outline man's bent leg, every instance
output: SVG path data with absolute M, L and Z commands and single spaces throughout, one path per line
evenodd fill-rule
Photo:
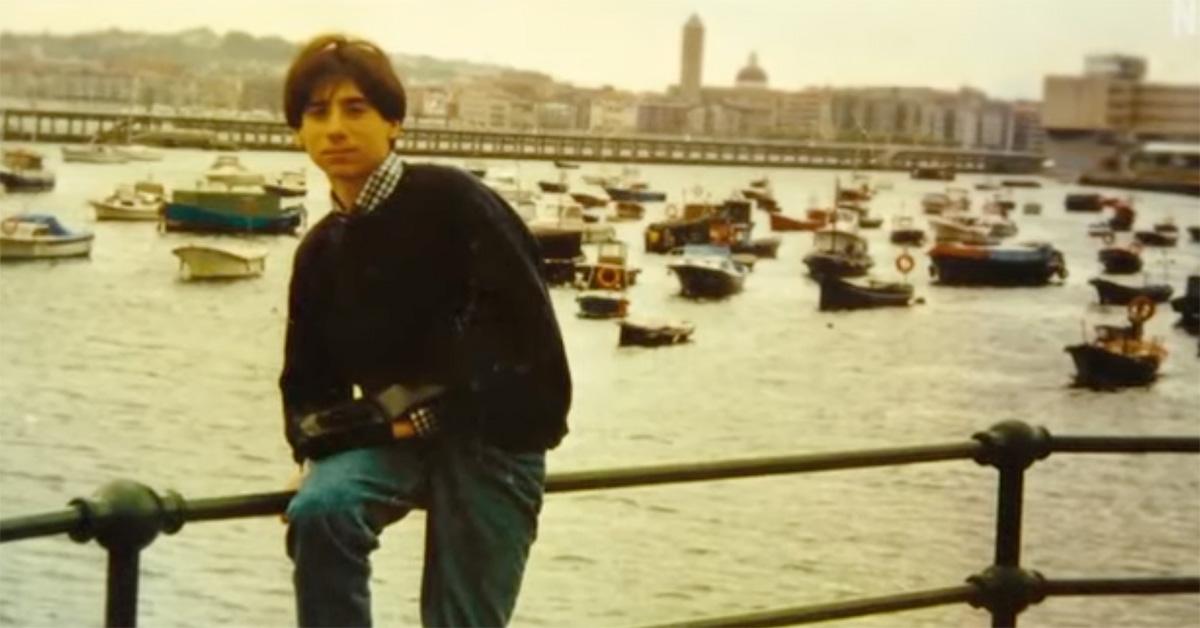
M 545 475 L 544 453 L 513 454 L 482 443 L 443 443 L 431 456 L 429 475 L 429 500 L 426 533 L 426 555 L 422 589 L 422 622 L 427 626 L 501 626 L 507 623 L 514 609 L 530 547 L 536 536 Z
M 423 490 L 423 450 L 405 445 L 350 450 L 314 462 L 307 478 L 287 508 L 288 528 L 287 548 L 294 565 L 294 582 L 298 624 L 302 626 L 367 626 L 371 625 L 370 572 L 369 553 L 378 547 L 378 535 L 384 526 L 404 516 L 418 501 Z

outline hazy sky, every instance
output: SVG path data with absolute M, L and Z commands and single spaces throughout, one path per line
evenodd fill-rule
M 367 0 L 208 0 L 183 2 L 176 0 L 0 0 L 0 28 L 16 31 L 76 32 L 110 27 L 165 32 L 206 25 L 220 32 L 232 29 L 299 40 L 321 31 L 340 30 L 376 40 L 390 51 L 496 63 L 540 71 L 581 86 L 611 85 L 626 89 L 659 91 L 678 81 L 682 25 L 694 11 L 705 24 L 704 84 L 728 86 L 754 50 L 773 87 L 790 90 L 813 85 L 920 85 L 945 88 L 972 85 L 1000 98 L 1039 98 L 1044 74 L 1079 74 L 1086 53 L 1119 51 L 1147 57 L 1151 81 L 1200 84 L 1200 0 Z

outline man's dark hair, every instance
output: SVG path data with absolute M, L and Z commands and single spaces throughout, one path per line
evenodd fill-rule
M 402 85 L 385 53 L 377 46 L 364 40 L 354 39 L 338 34 L 319 35 L 304 46 L 293 61 L 288 71 L 284 85 L 284 110 L 287 123 L 293 129 L 300 129 L 304 111 L 314 91 L 330 80 L 344 78 L 352 80 L 383 118 L 390 121 L 403 122 L 406 111 L 406 95 Z

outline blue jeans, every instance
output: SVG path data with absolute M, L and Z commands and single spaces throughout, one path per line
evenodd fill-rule
M 369 553 L 379 546 L 378 536 L 384 527 L 400 519 L 416 506 L 428 509 L 421 597 L 421 619 L 425 626 L 500 626 L 506 624 L 514 609 L 528 553 L 536 535 L 545 475 L 543 453 L 511 453 L 480 442 L 410 440 L 380 447 L 348 450 L 314 462 L 306 480 L 288 507 L 287 551 L 293 562 L 298 624 L 302 626 L 367 626 L 371 625 L 370 571 Z

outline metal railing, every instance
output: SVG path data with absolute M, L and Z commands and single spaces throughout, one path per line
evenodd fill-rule
M 1036 571 L 1024 569 L 1020 562 L 1022 515 L 1025 469 L 1052 453 L 1200 453 L 1200 437 L 1137 437 L 1051 436 L 1047 430 L 1014 421 L 998 424 L 964 442 L 886 449 L 577 472 L 553 475 L 547 479 L 547 493 L 568 492 L 874 467 L 970 459 L 999 471 L 994 563 L 961 583 L 943 588 L 742 615 L 686 621 L 670 625 L 700 627 L 735 626 L 782 626 L 963 603 L 990 611 L 993 626 L 1015 626 L 1022 610 L 1051 596 L 1172 594 L 1200 592 L 1200 577 L 1077 579 L 1048 579 Z M 172 491 L 158 494 L 141 484 L 122 480 L 105 485 L 92 499 L 73 499 L 66 510 L 0 520 L 0 543 L 63 534 L 80 543 L 94 539 L 109 552 L 105 621 L 108 626 L 136 626 L 139 554 L 161 532 L 173 535 L 186 523 L 282 514 L 293 495 L 290 491 L 189 500 Z

